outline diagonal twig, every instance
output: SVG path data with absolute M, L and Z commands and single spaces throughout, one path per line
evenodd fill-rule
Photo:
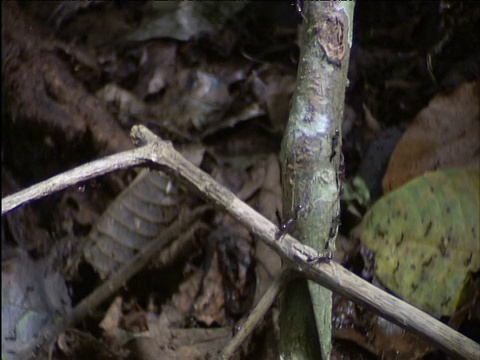
M 279 229 L 271 222 L 239 199 L 234 194 L 218 183 L 210 176 L 190 163 L 173 148 L 172 144 L 156 137 L 145 127 L 140 125 L 132 127 L 132 136 L 137 139 L 143 139 L 146 145 L 138 149 L 116 155 L 90 164 L 97 167 L 96 173 L 102 173 L 97 164 L 108 159 L 126 155 L 131 164 L 155 164 L 177 177 L 202 196 L 230 214 L 277 252 L 295 269 L 312 280 L 365 306 L 402 327 L 412 331 L 439 347 L 452 356 L 478 360 L 480 353 L 480 345 L 418 309 L 368 283 L 333 261 L 320 261 L 319 253 L 313 249 L 304 245 L 288 234 L 276 241 L 275 234 Z M 46 195 L 44 182 L 23 191 L 36 194 L 38 199 Z M 60 185 L 62 189 L 78 182 L 78 179 L 68 178 Z M 17 201 L 15 206 L 30 200 L 24 196 L 22 201 Z M 125 168 L 124 164 L 116 164 L 116 169 Z M 76 171 L 72 170 L 64 174 L 70 176 Z M 115 170 L 111 168 L 103 173 Z M 82 181 L 88 179 L 83 176 Z

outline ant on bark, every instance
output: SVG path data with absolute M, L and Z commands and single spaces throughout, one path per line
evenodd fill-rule
M 304 21 L 306 21 L 306 18 L 303 13 L 303 0 L 295 0 L 294 3 L 291 4 L 294 5 L 298 13 L 300 14 Z
M 276 233 L 275 236 L 275 240 L 278 240 L 291 230 L 295 224 L 298 219 L 299 213 L 304 210 L 304 209 L 303 205 L 298 205 L 295 210 L 295 214 L 293 218 L 290 218 L 284 221 L 282 221 L 278 211 L 276 213 L 278 220 L 280 224 L 279 229 Z
M 280 223 L 279 229 L 275 235 L 275 240 L 279 240 L 287 233 L 292 229 L 298 219 L 299 213 L 305 210 L 304 205 L 298 205 L 295 210 L 295 214 L 293 218 L 290 218 L 284 221 L 281 221 L 280 216 L 277 210 L 276 214 L 278 219 Z M 324 255 L 319 254 L 318 256 L 313 257 L 309 257 L 307 260 L 308 263 L 321 263 L 330 261 L 334 255 L 330 252 L 329 252 Z

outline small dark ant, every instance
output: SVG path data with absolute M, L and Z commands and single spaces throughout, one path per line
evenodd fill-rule
M 303 205 L 298 205 L 296 208 L 294 217 L 288 219 L 282 222 L 279 215 L 277 211 L 277 216 L 280 223 L 279 230 L 278 229 L 275 235 L 275 240 L 278 240 L 291 230 L 295 224 L 298 219 L 299 213 L 304 210 L 304 209 Z
M 293 5 L 295 6 L 297 11 L 302 17 L 305 22 L 306 20 L 306 18 L 303 13 L 303 0 L 295 0 Z
M 312 258 L 310 258 L 306 261 L 311 264 L 313 263 L 317 263 L 316 264 L 329 262 L 333 257 L 333 256 L 332 252 L 328 252 L 324 255 L 320 255 Z
M 331 163 L 337 153 L 337 147 L 339 143 L 339 130 L 337 129 L 335 129 L 335 133 L 332 138 L 332 147 L 331 152 L 330 161 Z
M 338 174 L 340 175 L 340 179 L 342 182 L 345 181 L 345 163 L 343 153 L 341 153 L 341 155 L 339 167 Z
M 340 214 L 337 214 L 333 219 L 332 217 L 331 227 L 329 233 L 329 238 L 332 239 L 336 237 L 337 233 L 338 226 L 341 225 L 341 219 Z

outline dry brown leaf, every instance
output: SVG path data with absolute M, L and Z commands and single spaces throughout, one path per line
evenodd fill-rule
M 253 91 L 259 102 L 266 107 L 272 125 L 277 129 L 283 129 L 287 124 L 290 105 L 290 100 L 295 89 L 296 76 L 281 73 L 279 69 L 273 66 L 265 69 L 265 72 L 259 74 L 255 73 L 253 75 Z
M 402 136 L 390 160 L 383 182 L 383 188 L 385 193 L 392 191 L 408 181 L 428 171 L 449 168 L 480 168 L 480 82 L 465 83 L 450 94 L 444 94 L 436 96 L 425 109 L 420 112 L 412 124 Z
M 255 290 L 255 261 L 253 257 L 253 242 L 249 230 L 236 222 L 231 217 L 225 217 L 222 225 L 210 235 L 210 241 L 214 242 L 216 251 L 218 255 L 219 268 L 223 279 L 223 285 L 225 297 L 225 313 L 228 318 L 237 318 L 245 314 L 251 307 Z
M 177 50 L 177 44 L 169 42 L 158 41 L 147 44 L 143 50 L 140 62 L 139 77 L 138 81 L 133 92 L 138 95 L 140 99 L 144 99 L 146 96 L 158 93 L 166 87 L 171 81 L 175 73 L 176 54 Z
M 277 222 L 276 213 L 282 214 L 282 193 L 280 177 L 280 165 L 278 160 L 278 156 L 274 154 L 270 154 L 264 165 L 265 167 L 265 173 L 264 180 L 259 192 L 257 200 L 258 204 L 258 211 L 270 220 L 275 223 Z M 263 242 L 257 240 L 255 246 L 255 256 L 259 265 L 256 270 L 257 276 L 257 288 L 254 303 L 257 303 L 260 298 L 266 291 L 272 280 L 280 271 L 282 262 L 280 256 Z
M 214 252 L 212 260 L 203 280 L 203 286 L 199 297 L 197 298 L 193 307 L 193 312 L 192 316 L 199 322 L 203 323 L 208 326 L 210 326 L 214 323 L 221 325 L 225 325 L 225 293 L 223 287 L 223 280 L 221 272 L 219 268 L 217 252 Z
M 383 359 L 420 359 L 434 349 L 431 345 L 425 342 L 417 336 L 388 321 L 374 314 L 370 311 L 362 309 L 360 306 L 347 299 L 340 296 L 335 296 L 334 321 L 335 326 L 334 335 L 335 341 L 340 343 L 345 342 L 352 348 L 352 343 L 357 345 L 371 354 Z M 357 353 L 353 358 L 358 358 Z
M 203 132 L 211 126 L 217 125 L 223 120 L 224 116 L 232 101 L 227 82 L 222 77 L 197 69 L 192 70 L 186 69 L 180 71 L 167 89 L 164 95 L 159 103 L 151 107 L 152 114 L 156 114 L 158 118 L 152 120 L 156 124 L 176 129 L 180 133 L 191 133 Z
M 115 339 L 117 336 L 118 326 L 120 319 L 122 315 L 122 305 L 123 301 L 121 297 L 118 295 L 110 305 L 103 318 L 99 325 L 100 328 L 104 330 L 104 334 L 107 338 L 111 339 Z
M 160 320 L 149 324 L 149 336 L 144 337 L 140 337 L 134 340 L 133 352 L 134 358 L 143 359 L 183 359 L 187 360 L 212 359 L 226 343 L 231 333 L 230 327 L 206 329 L 195 328 L 185 329 L 172 327 L 170 324 Z
M 173 294 L 172 299 L 172 303 L 174 308 L 182 315 L 184 319 L 187 318 L 190 313 L 192 306 L 201 286 L 204 274 L 204 272 L 200 269 L 195 269 L 179 286 L 177 293 Z

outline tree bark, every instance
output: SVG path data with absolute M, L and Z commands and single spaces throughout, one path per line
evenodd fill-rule
M 293 98 L 289 120 L 282 144 L 282 170 L 284 219 L 296 219 L 293 235 L 326 256 L 335 250 L 335 240 L 338 230 L 340 207 L 340 187 L 339 168 L 342 161 L 341 146 L 341 132 L 350 48 L 352 41 L 352 30 L 354 2 L 305 2 L 305 20 L 302 30 L 302 39 L 296 91 Z M 308 282 L 309 297 L 305 279 L 290 283 L 285 292 L 280 317 L 280 347 L 281 355 L 289 359 L 302 359 L 319 358 L 318 348 L 323 359 L 329 359 L 331 351 L 332 315 L 332 292 L 312 282 Z

